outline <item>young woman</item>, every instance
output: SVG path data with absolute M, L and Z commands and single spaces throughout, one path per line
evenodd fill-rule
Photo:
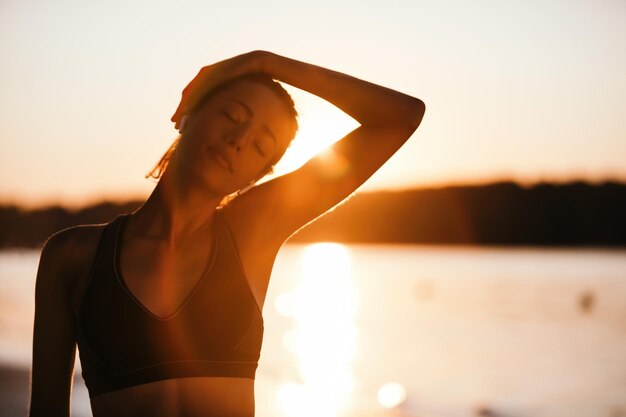
M 426 105 L 417 98 L 331 70 L 264 51 L 253 51 L 204 67 L 183 91 L 181 103 L 171 119 L 182 133 L 150 174 L 160 180 L 147 200 L 137 211 L 120 215 L 107 224 L 70 227 L 51 236 L 43 246 L 36 281 L 30 416 L 68 416 L 76 345 L 89 394 L 94 417 L 115 416 L 254 416 L 254 381 L 263 335 L 262 309 L 275 257 L 282 245 L 295 232 L 347 198 L 376 171 L 411 137 L 423 118 Z M 297 170 L 253 187 L 281 159 L 297 130 L 297 114 L 290 96 L 275 80 L 284 82 L 327 100 L 358 121 L 361 125 L 332 146 L 330 155 L 317 155 Z

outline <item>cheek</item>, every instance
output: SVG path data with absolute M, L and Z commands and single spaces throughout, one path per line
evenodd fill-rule
M 240 171 L 234 174 L 234 181 L 240 186 L 244 186 L 252 181 L 256 180 L 256 176 L 259 171 L 256 164 L 253 166 L 249 165 L 245 167 L 240 167 Z

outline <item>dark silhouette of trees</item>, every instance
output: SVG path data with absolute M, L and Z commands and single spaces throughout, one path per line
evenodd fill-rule
M 565 184 L 541 183 L 525 188 L 513 182 L 502 182 L 476 186 L 453 186 L 392 192 L 359 193 L 307 226 L 291 237 L 290 242 L 332 241 L 343 242 L 503 245 L 620 246 L 626 245 L 626 183 L 606 182 L 596 185 L 578 181 Z M 119 204 L 106 202 L 74 211 L 69 211 L 59 206 L 27 211 L 15 206 L 0 206 L 0 248 L 19 247 L 40 247 L 48 237 L 57 231 L 75 225 L 107 222 L 122 212 L 130 212 L 142 204 L 140 200 Z

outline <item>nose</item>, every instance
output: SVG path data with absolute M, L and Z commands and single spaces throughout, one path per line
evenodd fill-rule
M 236 148 L 238 152 L 250 139 L 252 135 L 252 126 L 250 123 L 246 123 L 241 126 L 233 131 L 231 133 L 227 138 L 228 144 Z

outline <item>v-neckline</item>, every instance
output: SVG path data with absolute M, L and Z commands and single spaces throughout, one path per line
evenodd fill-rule
M 175 309 L 169 316 L 161 317 L 155 314 L 146 307 L 132 292 L 125 282 L 121 268 L 120 262 L 123 237 L 123 233 L 125 229 L 126 222 L 130 214 L 124 214 L 119 217 L 114 240 L 114 254 L 113 265 L 116 277 L 121 286 L 130 298 L 146 313 L 153 318 L 162 321 L 170 320 L 175 317 L 180 313 L 193 297 L 207 277 L 212 269 L 216 259 L 218 242 L 215 224 L 218 214 L 214 215 L 212 222 L 213 242 L 211 253 L 207 265 L 200 278 L 189 293 L 183 300 L 180 306 Z

